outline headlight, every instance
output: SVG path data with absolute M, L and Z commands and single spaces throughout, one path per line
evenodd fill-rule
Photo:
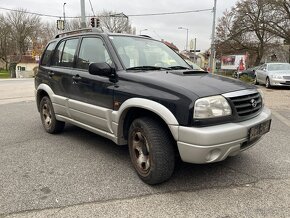
M 264 105 L 264 94 L 262 90 L 261 89 L 257 89 L 257 90 L 260 94 L 262 102 L 262 105 Z
M 194 108 L 194 113 L 193 118 L 196 119 L 202 119 L 219 117 L 231 115 L 232 113 L 231 108 L 228 102 L 224 97 L 219 95 L 220 96 L 217 96 L 207 97 L 196 100 Z
M 280 75 L 271 75 L 270 77 L 274 79 L 282 79 L 284 78 Z

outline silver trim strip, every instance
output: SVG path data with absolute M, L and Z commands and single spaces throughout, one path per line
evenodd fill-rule
M 242 96 L 256 93 L 260 93 L 255 89 L 248 89 L 244 90 L 232 92 L 226 93 L 221 95 L 227 98 Z

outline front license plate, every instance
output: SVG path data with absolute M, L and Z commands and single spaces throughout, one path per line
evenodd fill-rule
M 267 121 L 257 125 L 250 128 L 248 133 L 249 139 L 249 141 L 255 140 L 254 139 L 259 137 L 270 131 L 271 121 L 272 120 L 269 120 Z

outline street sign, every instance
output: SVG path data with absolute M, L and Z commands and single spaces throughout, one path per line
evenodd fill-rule
M 191 48 L 190 52 L 200 52 L 202 50 L 192 50 Z
M 64 27 L 65 23 L 64 25 L 64 20 L 57 20 L 57 29 L 60 30 L 64 30 Z

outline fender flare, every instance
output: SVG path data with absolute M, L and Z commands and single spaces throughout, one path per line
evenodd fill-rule
M 123 126 L 123 122 L 128 110 L 132 107 L 145 109 L 154 113 L 160 117 L 168 126 L 175 140 L 178 140 L 178 130 L 179 124 L 176 118 L 168 108 L 167 108 L 163 105 L 157 102 L 151 100 L 140 98 L 131 98 L 127 100 L 121 105 L 121 106 L 118 111 L 113 111 L 112 114 L 112 121 L 119 126 L 118 136 L 123 136 L 123 131 L 121 132 Z

